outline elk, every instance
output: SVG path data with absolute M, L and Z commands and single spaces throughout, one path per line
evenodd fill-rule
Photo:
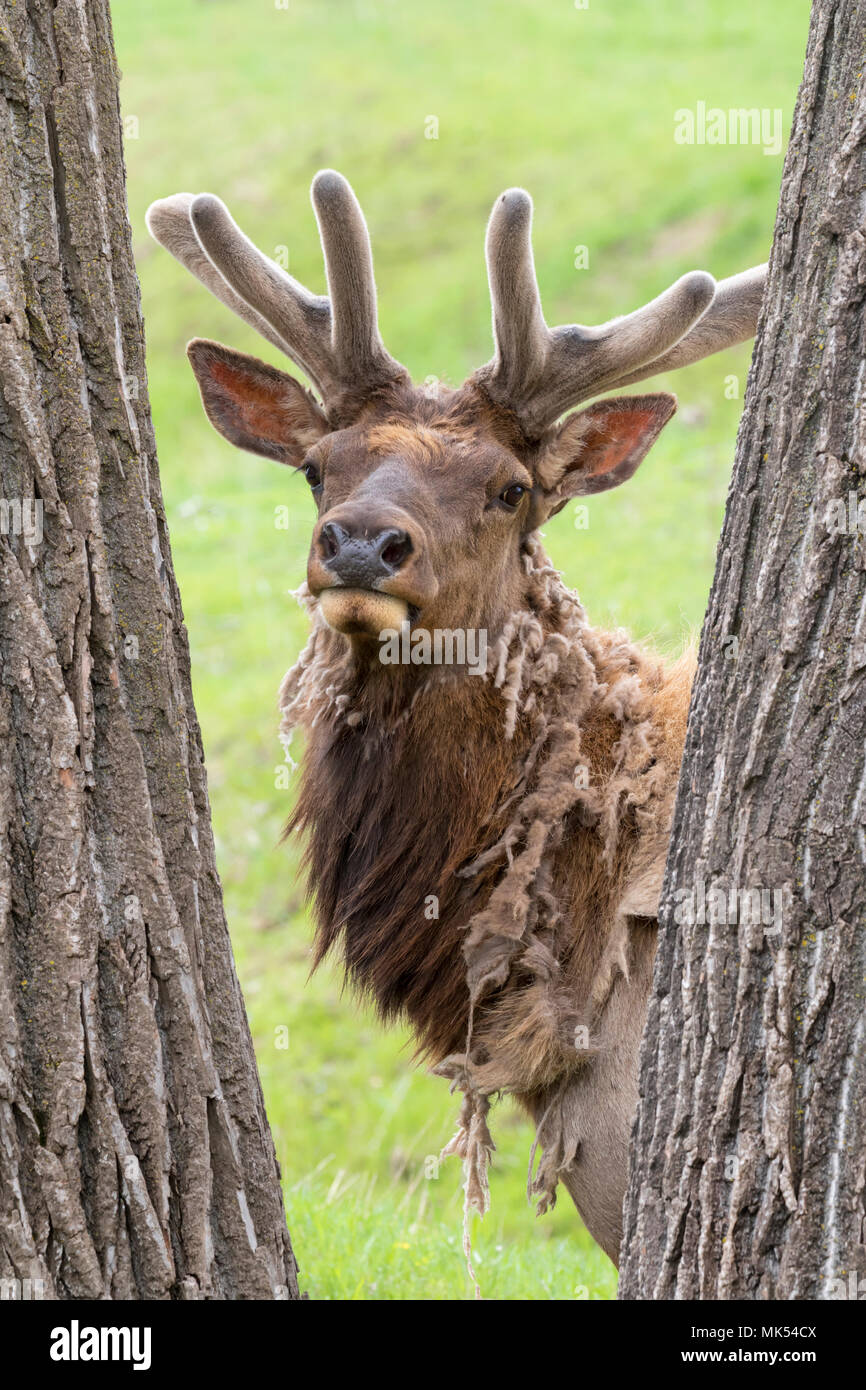
M 603 395 L 706 356 L 755 334 L 766 266 L 718 282 L 700 270 L 685 275 L 643 308 L 598 327 L 546 326 L 530 249 L 532 201 L 521 188 L 505 192 L 494 205 L 485 240 L 496 352 L 459 388 L 418 389 L 382 344 L 368 231 L 354 193 L 340 174 L 322 170 L 311 186 L 327 272 L 328 297 L 313 295 L 253 246 L 214 195 L 175 194 L 148 209 L 149 231 L 212 292 L 307 374 L 314 392 L 272 366 L 211 341 L 193 339 L 187 351 L 210 423 L 234 445 L 303 472 L 317 504 L 304 595 L 312 620 L 310 641 L 280 690 L 284 738 L 300 726 L 305 748 L 298 801 L 286 831 L 302 832 L 316 920 L 315 963 L 336 947 L 352 984 L 373 1000 L 383 1019 L 408 1018 L 421 1055 L 463 1092 L 460 1128 L 447 1149 L 464 1158 L 466 1211 L 486 1208 L 490 1098 L 511 1093 L 534 1120 L 541 1157 L 529 1185 L 544 1210 L 562 1181 L 594 1238 L 617 1263 L 639 1048 L 652 980 L 659 896 L 684 740 L 694 658 L 667 665 L 623 634 L 594 628 L 545 555 L 538 529 L 571 500 L 613 488 L 631 477 L 677 406 L 672 394 Z M 384 634 L 479 630 L 487 636 L 487 664 L 480 680 L 463 666 L 381 661 Z

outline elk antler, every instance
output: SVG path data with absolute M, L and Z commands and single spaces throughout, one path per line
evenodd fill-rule
M 494 400 L 515 412 L 527 437 L 536 438 L 568 408 L 589 397 L 695 361 L 755 334 L 766 275 L 766 264 L 717 283 L 708 273 L 697 271 L 685 275 L 650 303 L 626 316 L 597 327 L 570 325 L 549 329 L 543 317 L 531 249 L 532 200 L 522 188 L 505 192 L 494 205 L 487 231 L 486 254 L 492 303 L 495 356 L 473 376 Z
M 348 182 L 333 170 L 318 172 L 310 189 L 325 258 L 329 297 L 313 295 L 255 247 L 233 220 L 224 204 L 214 195 L 181 193 L 152 204 L 146 215 L 149 232 L 226 305 L 296 363 L 315 383 L 329 413 L 338 416 L 347 397 L 360 397 L 391 381 L 408 377 L 404 368 L 387 354 L 378 331 L 376 294 L 369 238 L 361 209 Z

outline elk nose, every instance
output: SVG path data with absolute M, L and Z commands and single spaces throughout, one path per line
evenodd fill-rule
M 346 586 L 373 589 L 377 582 L 393 575 L 402 567 L 414 548 L 407 532 L 395 527 L 385 528 L 370 536 L 353 536 L 338 522 L 325 522 L 319 534 L 319 550 L 325 568 Z

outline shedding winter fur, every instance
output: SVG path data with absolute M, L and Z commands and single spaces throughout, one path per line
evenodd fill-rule
M 188 350 L 209 419 L 234 444 L 304 471 L 319 507 L 302 598 L 310 609 L 312 636 L 281 690 L 282 737 L 305 736 L 300 795 L 288 831 L 302 833 L 317 922 L 315 960 L 336 947 L 353 982 L 387 1018 L 408 1017 L 422 1056 L 463 1095 L 459 1131 L 446 1150 L 463 1158 L 467 1213 L 487 1207 L 490 1098 L 509 1092 L 537 1126 L 528 1186 L 544 1210 L 564 1184 L 598 1243 L 617 1261 L 640 1042 L 652 977 L 659 898 L 694 666 L 690 654 L 669 668 L 620 633 L 595 629 L 544 553 L 538 528 L 571 499 L 614 487 L 630 478 L 676 407 L 670 394 L 604 397 L 561 420 L 579 402 L 702 358 L 755 333 L 765 267 L 717 283 L 703 271 L 686 275 L 648 305 L 600 327 L 547 328 L 539 302 L 530 243 L 531 202 L 521 189 L 505 193 L 495 204 L 486 239 L 496 353 L 460 389 L 419 390 L 380 342 L 369 240 L 359 207 L 345 179 L 326 170 L 312 184 L 329 283 L 329 298 L 314 296 L 254 248 L 214 196 L 181 194 L 153 205 L 147 219 L 153 235 L 225 303 L 303 368 L 318 395 L 272 367 L 215 343 L 195 339 Z M 462 666 L 380 661 L 381 634 L 409 628 L 485 633 L 486 674 Z

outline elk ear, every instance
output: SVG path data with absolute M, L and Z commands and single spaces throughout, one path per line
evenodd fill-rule
M 596 493 L 616 487 L 631 477 L 666 423 L 676 411 L 676 398 L 668 392 L 650 395 L 602 399 L 568 417 L 543 452 L 537 466 L 537 477 L 546 494 L 547 516 L 555 514 L 572 498 Z
M 233 444 L 241 448 L 291 466 L 299 466 L 308 451 L 331 427 L 317 402 L 294 378 L 257 359 L 208 340 L 194 339 L 188 344 L 187 353 L 199 386 L 205 411 L 214 428 Z

